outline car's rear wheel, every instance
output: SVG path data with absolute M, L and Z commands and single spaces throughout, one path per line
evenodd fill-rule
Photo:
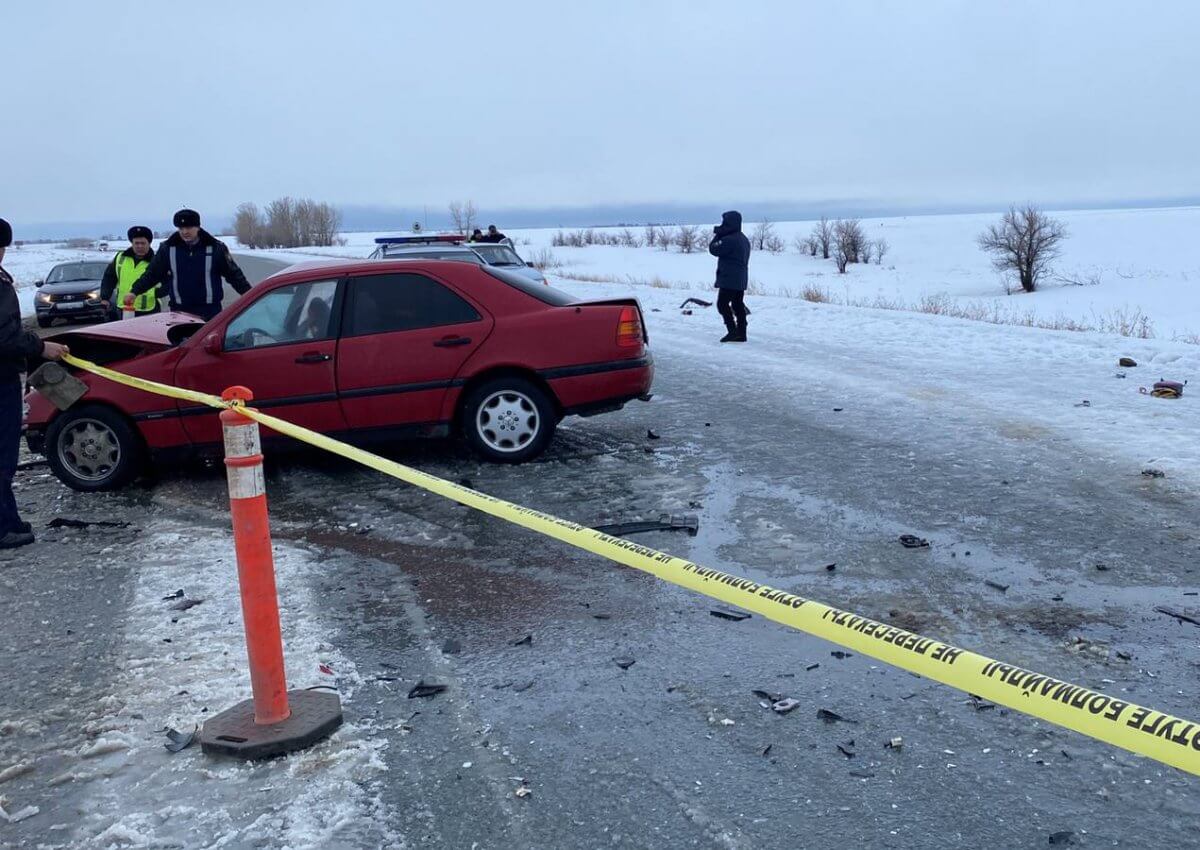
M 116 489 L 131 481 L 141 469 L 144 456 L 143 444 L 133 426 L 124 416 L 109 408 L 97 405 L 85 405 L 76 410 L 70 410 L 55 419 L 47 429 L 45 451 L 51 471 L 64 483 L 73 489 L 88 492 Z
M 488 460 L 505 463 L 520 463 L 539 456 L 550 442 L 557 424 L 557 416 L 553 402 L 544 390 L 529 380 L 514 376 L 493 379 L 471 390 L 464 403 L 463 426 L 468 440 L 476 451 Z

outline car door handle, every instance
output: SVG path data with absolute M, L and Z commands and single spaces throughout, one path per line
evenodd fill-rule
M 453 347 L 467 345 L 471 343 L 471 339 L 466 337 L 459 336 L 455 337 L 443 337 L 432 344 L 437 347 Z
M 332 356 L 333 355 L 315 352 L 308 352 L 296 358 L 295 362 L 299 364 L 311 364 L 327 362 L 333 359 Z

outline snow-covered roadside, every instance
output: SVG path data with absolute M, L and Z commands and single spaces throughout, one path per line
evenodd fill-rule
M 143 554 L 127 626 L 125 661 L 114 692 L 99 699 L 89 733 L 97 736 L 79 752 L 79 768 L 51 781 L 59 783 L 87 782 L 88 795 L 76 823 L 50 825 L 51 836 L 73 828 L 72 841 L 89 846 L 211 846 L 330 847 L 346 841 L 402 847 L 400 836 L 382 833 L 389 821 L 377 790 L 386 770 L 382 754 L 385 742 L 368 720 L 354 716 L 353 699 L 362 682 L 352 662 L 326 641 L 318 603 L 308 590 L 307 575 L 318 566 L 307 551 L 291 545 L 276 545 L 276 567 L 290 687 L 337 684 L 348 713 L 347 723 L 329 740 L 286 758 L 260 763 L 208 758 L 196 746 L 173 755 L 164 750 L 164 726 L 187 732 L 210 716 L 250 696 L 235 565 L 227 533 L 162 521 L 141 547 Z M 180 590 L 203 603 L 179 612 L 172 597 Z M 333 676 L 320 672 L 320 663 L 334 671 Z
M 693 307 L 694 315 L 683 315 L 679 305 L 689 294 L 711 301 L 712 291 L 683 292 L 642 287 L 635 290 L 645 309 L 652 348 L 671 351 L 673 362 L 728 370 L 732 392 L 777 392 L 802 400 L 813 386 L 836 392 L 846 399 L 844 417 L 855 417 L 855 409 L 879 410 L 930 431 L 931 439 L 953 440 L 953 423 L 965 417 L 1011 439 L 1016 452 L 1023 441 L 1068 441 L 1096 458 L 1109 461 L 1119 473 L 1138 477 L 1144 468 L 1153 467 L 1168 473 L 1159 486 L 1200 488 L 1200 415 L 1196 410 L 1200 372 L 1200 348 L 1179 342 L 1133 339 L 1098 333 L 1071 333 L 981 323 L 938 316 L 810 303 L 783 297 L 750 297 L 749 344 L 724 346 L 716 341 L 724 330 L 714 308 Z M 587 297 L 627 295 L 631 287 L 552 279 L 557 287 Z M 1161 377 L 1193 381 L 1181 400 L 1163 400 L 1138 392 Z M 1138 368 L 1118 368 L 1121 356 L 1134 357 Z

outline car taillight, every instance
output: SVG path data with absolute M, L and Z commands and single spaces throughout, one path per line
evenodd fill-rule
M 616 338 L 617 346 L 623 348 L 640 347 L 643 343 L 643 332 L 639 310 L 633 306 L 624 306 L 621 311 L 618 322 Z

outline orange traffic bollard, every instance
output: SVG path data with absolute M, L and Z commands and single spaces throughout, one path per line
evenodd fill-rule
M 206 722 L 200 736 L 203 751 L 260 759 L 303 748 L 329 735 L 343 721 L 338 694 L 307 690 L 287 692 L 276 584 L 258 423 L 232 408 L 221 412 L 236 557 L 253 698 L 217 715 Z M 250 402 L 254 397 L 246 387 L 234 386 L 221 395 L 227 401 Z

